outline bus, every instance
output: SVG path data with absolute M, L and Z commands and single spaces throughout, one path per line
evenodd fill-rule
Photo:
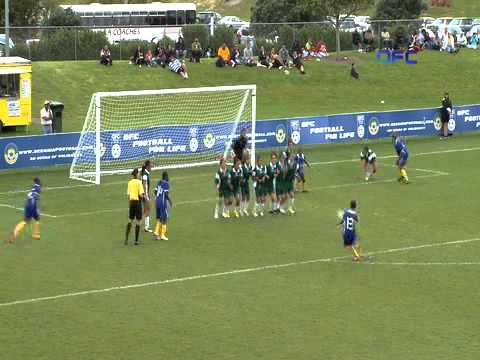
M 124 40 L 143 40 L 151 42 L 158 41 L 164 37 L 168 37 L 174 40 L 178 38 L 182 26 L 186 24 L 194 24 L 196 21 L 196 5 L 192 3 L 168 3 L 152 2 L 154 3 L 134 4 L 101 4 L 95 3 L 84 5 L 60 5 L 65 9 L 71 9 L 73 13 L 80 15 L 82 26 L 89 27 L 96 31 L 103 31 L 106 33 L 108 40 L 111 44 Z

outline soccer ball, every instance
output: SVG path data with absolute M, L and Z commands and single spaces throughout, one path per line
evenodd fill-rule
M 289 75 L 290 74 L 289 70 L 286 70 L 284 71 L 285 75 Z
M 337 211 L 337 215 L 338 219 L 342 219 L 343 217 L 343 210 L 339 209 Z

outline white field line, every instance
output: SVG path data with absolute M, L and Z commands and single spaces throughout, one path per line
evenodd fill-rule
M 57 190 L 66 190 L 70 189 L 86 187 L 107 186 L 114 185 L 125 184 L 125 180 L 121 181 L 118 181 L 103 183 L 101 185 L 91 184 L 83 184 L 60 186 L 50 187 L 46 187 L 42 188 L 42 191 Z M 480 150 L 480 147 L 472 147 L 474 148 L 453 149 L 419 153 L 414 154 L 413 157 L 434 155 L 450 153 L 463 152 L 476 151 Z M 328 165 L 351 162 L 358 162 L 360 159 L 344 159 L 340 160 L 317 162 L 313 162 L 309 163 L 313 166 L 322 165 Z M 29 192 L 26 190 L 13 190 L 9 191 L 0 192 L 0 195 L 5 195 L 19 193 L 24 193 Z M 390 155 L 377 158 L 382 159 L 396 158 L 396 155 Z M 179 180 L 188 179 L 192 176 L 183 176 L 181 177 L 176 177 L 175 180 Z M 197 176 L 210 176 L 210 174 L 202 174 L 200 175 L 194 175 Z
M 116 291 L 164 285 L 202 279 L 224 277 L 232 275 L 285 268 L 317 263 L 330 263 L 349 258 L 352 256 L 348 255 L 344 256 L 325 258 L 320 258 L 280 264 L 267 265 L 249 268 L 238 269 L 229 271 L 194 275 L 150 282 L 141 283 L 111 287 L 102 289 L 95 289 L 75 292 L 71 292 L 52 296 L 41 297 L 0 303 L 0 307 L 5 307 L 25 304 L 42 302 L 87 295 L 106 293 Z M 461 244 L 480 241 L 480 238 L 472 238 L 470 239 L 433 243 L 375 251 L 367 253 L 366 255 L 375 255 L 409 251 L 419 249 Z
M 450 174 L 450 173 L 437 170 L 421 168 L 410 168 L 410 167 L 407 169 L 411 170 L 415 170 L 415 171 L 428 173 L 445 176 L 449 176 Z M 397 168 L 397 166 L 393 164 L 379 163 L 381 166 L 388 167 Z
M 16 207 L 12 205 L 0 203 L 0 207 L 8 208 L 23 212 L 24 210 L 24 208 Z M 41 216 L 53 218 L 58 218 L 58 216 L 49 214 L 47 213 L 41 212 Z
M 476 266 L 480 265 L 480 262 L 378 262 L 372 261 L 374 262 L 362 262 L 363 265 L 379 265 L 400 266 L 473 266 L 477 265 Z M 344 261 L 335 261 L 339 263 Z

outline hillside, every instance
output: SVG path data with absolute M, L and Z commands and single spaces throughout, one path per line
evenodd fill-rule
M 477 83 L 480 79 L 476 65 L 480 59 L 480 51 L 463 50 L 457 56 L 436 52 L 423 52 L 417 56 L 418 65 L 401 64 L 383 65 L 376 62 L 374 54 L 363 54 L 353 53 L 361 77 L 360 81 L 352 81 L 349 72 L 349 64 L 329 62 L 306 62 L 307 75 L 302 76 L 294 69 L 288 76 L 279 71 L 269 71 L 265 69 L 241 67 L 233 68 L 216 68 L 211 61 L 200 64 L 190 64 L 190 80 L 184 81 L 170 71 L 160 68 L 137 68 L 124 62 L 114 62 L 113 67 L 102 67 L 95 61 L 63 62 L 34 62 L 33 67 L 33 109 L 40 109 L 42 102 L 46 99 L 59 100 L 65 103 L 64 130 L 77 131 L 81 129 L 92 93 L 99 91 L 109 91 L 246 84 L 258 84 L 258 119 L 366 111 L 438 106 L 444 90 L 449 90 L 456 104 L 478 103 Z

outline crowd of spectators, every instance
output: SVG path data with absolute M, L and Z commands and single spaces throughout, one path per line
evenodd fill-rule
M 253 47 L 251 42 L 247 42 L 246 46 L 241 50 L 239 45 L 235 45 L 230 49 L 225 43 L 220 46 L 217 52 L 217 59 L 215 63 L 217 67 L 235 67 L 241 65 L 270 69 L 276 69 L 289 73 L 289 69 L 296 68 L 303 74 L 305 74 L 304 60 L 316 59 L 319 61 L 329 56 L 326 45 L 323 41 L 319 41 L 314 44 L 309 38 L 304 46 L 300 46 L 296 41 L 289 50 L 285 44 L 278 49 L 274 45 L 268 52 L 263 45 L 256 49 Z
M 370 29 L 362 33 L 356 30 L 352 33 L 352 45 L 360 52 L 366 52 L 375 51 L 376 45 L 380 44 L 381 49 L 391 49 L 407 47 L 412 50 L 421 51 L 425 49 L 437 50 L 449 53 L 456 53 L 462 48 L 478 49 L 480 44 L 480 34 L 476 32 L 470 32 L 466 33 L 461 31 L 451 32 L 446 28 L 437 32 L 423 27 L 420 31 L 416 31 L 408 38 L 404 37 L 403 33 L 399 32 L 392 36 L 387 29 L 383 29 L 379 34 L 380 38 L 378 43 L 373 33 Z
M 410 44 L 410 48 L 419 51 L 426 49 L 438 50 L 450 53 L 457 53 L 462 48 L 478 49 L 479 45 L 479 33 L 475 33 L 467 34 L 461 31 L 457 32 L 449 32 L 447 28 L 442 31 L 433 31 L 429 29 L 423 29 L 414 33 L 411 38 Z

